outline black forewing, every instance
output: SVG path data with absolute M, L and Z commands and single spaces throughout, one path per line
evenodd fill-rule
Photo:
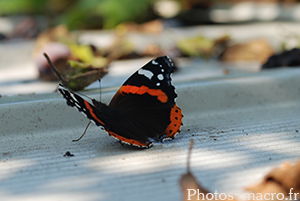
M 133 86 L 138 87 L 145 86 L 151 89 L 158 89 L 162 91 L 167 95 L 168 99 L 165 103 L 161 102 L 157 98 L 146 93 L 141 95 L 129 93 L 130 94 L 123 93 L 119 90 L 113 98 L 109 105 L 111 107 L 117 111 L 119 123 L 113 126 L 114 132 L 121 133 L 127 137 L 134 137 L 139 140 L 145 140 L 149 137 L 155 137 L 162 134 L 170 123 L 170 112 L 175 103 L 175 98 L 177 97 L 174 86 L 172 85 L 170 76 L 173 71 L 174 66 L 170 59 L 166 56 L 164 56 L 151 61 L 136 72 L 122 85 L 125 86 Z

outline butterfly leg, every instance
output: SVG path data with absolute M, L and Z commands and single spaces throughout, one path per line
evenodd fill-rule
M 89 122 L 85 129 L 83 133 L 78 139 L 73 140 L 71 141 L 76 142 L 80 140 L 85 134 L 88 128 L 92 121 L 89 121 Z

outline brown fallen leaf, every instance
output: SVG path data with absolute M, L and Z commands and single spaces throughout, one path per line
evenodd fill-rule
M 260 200 L 295 200 L 300 199 L 300 161 L 293 165 L 287 162 L 279 167 L 274 169 L 266 175 L 261 183 L 246 188 L 246 190 L 254 193 L 258 196 L 263 198 Z
M 285 163 L 279 167 L 274 169 L 266 175 L 261 183 L 246 188 L 247 191 L 250 191 L 254 193 L 248 193 L 247 201 L 256 200 L 267 201 L 294 200 L 300 200 L 300 160 L 297 163 L 293 165 L 289 163 Z M 214 194 L 210 192 L 199 184 L 194 176 L 190 170 L 190 160 L 193 141 L 191 141 L 189 149 L 187 167 L 187 173 L 183 175 L 180 180 L 180 184 L 182 193 L 182 201 L 193 200 L 191 201 L 202 200 L 208 200 L 212 201 L 221 200 L 230 200 L 237 201 L 232 194 L 228 194 L 225 199 L 221 199 L 221 197 L 215 197 L 222 194 L 227 195 L 222 193 L 218 194 Z
M 55 74 L 64 86 L 72 90 L 77 91 L 84 89 L 87 86 L 93 82 L 101 78 L 106 74 L 107 74 L 107 69 L 104 67 L 98 68 L 91 65 L 73 61 L 69 62 L 68 66 L 70 67 L 66 68 L 66 67 L 59 69 L 57 69 L 50 59 L 46 53 L 43 54 Z
M 118 29 L 122 29 L 126 31 L 127 32 L 138 32 L 150 34 L 160 34 L 164 29 L 164 25 L 162 21 L 163 20 L 154 20 L 142 24 L 138 24 L 134 22 L 129 22 L 121 24 L 116 28 Z
M 261 63 L 265 63 L 269 57 L 273 54 L 273 50 L 269 43 L 266 40 L 262 39 L 256 39 L 242 44 L 238 44 L 230 46 L 226 48 L 222 55 L 221 60 L 226 62 L 247 61 L 258 61 Z
M 161 47 L 156 43 L 150 43 L 141 48 L 138 48 L 136 44 L 132 41 L 128 35 L 129 31 L 130 32 L 127 28 L 120 25 L 115 29 L 114 34 L 114 39 L 111 45 L 103 49 L 101 49 L 101 55 L 105 57 L 110 61 L 120 60 L 125 59 L 130 59 L 144 57 L 150 56 L 152 57 L 156 57 L 160 56 L 165 55 L 165 54 Z
M 151 44 L 146 45 L 144 49 L 141 51 L 141 55 L 150 56 L 151 56 L 155 57 L 164 55 L 164 53 L 159 45 L 154 43 L 149 43 Z

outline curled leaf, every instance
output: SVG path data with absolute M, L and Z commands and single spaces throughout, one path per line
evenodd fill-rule
M 51 61 L 47 54 L 46 53 L 42 54 L 44 55 L 52 69 L 58 78 L 64 86 L 72 90 L 76 91 L 84 89 L 87 86 L 93 82 L 101 78 L 106 74 L 107 74 L 107 70 L 105 66 L 101 68 L 92 66 L 92 65 L 74 61 L 70 61 L 71 65 L 67 64 L 69 66 L 62 69 L 57 69 Z
M 295 200 L 300 199 L 300 161 L 293 165 L 287 162 L 283 164 L 279 167 L 272 170 L 266 175 L 261 183 L 251 186 L 245 189 L 254 193 L 258 196 L 261 196 L 263 199 L 260 200 L 267 200 L 269 196 L 273 196 L 274 200 Z

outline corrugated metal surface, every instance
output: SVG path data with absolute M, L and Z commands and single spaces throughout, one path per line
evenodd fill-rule
M 181 200 L 181 195 L 179 185 L 179 178 L 186 170 L 186 161 L 188 148 L 190 140 L 194 139 L 195 144 L 192 155 L 191 164 L 192 172 L 203 185 L 212 191 L 232 193 L 242 193 L 245 186 L 258 182 L 268 170 L 286 160 L 295 160 L 299 157 L 300 149 L 300 98 L 300 69 L 283 69 L 245 76 L 233 77 L 225 77 L 217 79 L 197 80 L 188 82 L 174 81 L 179 95 L 177 102 L 184 112 L 184 125 L 181 132 L 175 140 L 162 143 L 155 143 L 151 149 L 141 150 L 121 145 L 103 131 L 95 126 L 91 126 L 86 135 L 81 141 L 75 143 L 71 141 L 80 136 L 88 122 L 85 117 L 72 108 L 68 107 L 62 97 L 57 94 L 7 97 L 1 97 L 0 112 L 1 119 L 0 126 L 0 196 L 1 200 L 108 200 Z M 114 92 L 103 92 L 103 102 L 108 102 Z M 65 151 L 70 151 L 75 157 L 64 157 Z

